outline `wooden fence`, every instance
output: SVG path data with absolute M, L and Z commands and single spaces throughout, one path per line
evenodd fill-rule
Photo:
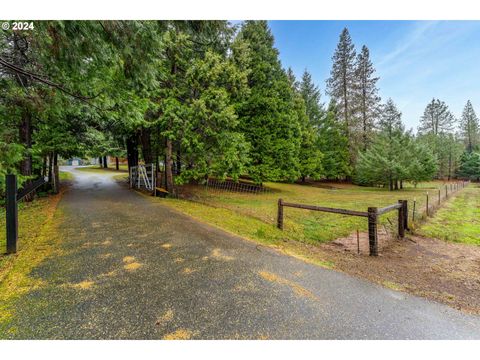
M 370 256 L 378 256 L 378 236 L 377 232 L 378 218 L 379 216 L 394 210 L 398 210 L 398 234 L 399 238 L 404 238 L 405 234 L 405 230 L 408 230 L 408 204 L 407 200 L 399 200 L 398 204 L 394 204 L 383 208 L 369 207 L 366 212 L 343 209 L 300 204 L 284 202 L 281 198 L 278 202 L 277 223 L 277 227 L 282 230 L 284 229 L 284 207 L 288 207 L 309 210 L 332 213 L 343 215 L 351 216 L 366 217 L 368 221 L 369 251 Z
M 236 182 L 232 180 L 227 179 L 223 181 L 212 178 L 208 178 L 205 184 L 206 189 L 218 190 L 234 192 L 243 192 L 257 194 L 269 192 L 269 190 L 264 186 L 251 183 L 243 182 Z

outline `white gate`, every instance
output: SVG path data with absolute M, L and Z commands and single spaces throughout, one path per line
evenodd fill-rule
M 155 192 L 156 187 L 156 183 L 155 164 L 144 164 L 146 165 L 131 166 L 129 172 L 130 177 L 129 180 L 131 188 L 144 189 L 150 191 Z

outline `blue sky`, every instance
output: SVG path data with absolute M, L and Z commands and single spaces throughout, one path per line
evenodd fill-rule
M 469 98 L 479 114 L 480 110 L 480 21 L 269 21 L 270 26 L 275 37 L 275 41 L 283 66 L 292 68 L 298 78 L 306 67 L 322 91 L 323 102 L 328 100 L 325 94 L 325 81 L 329 76 L 331 65 L 331 58 L 337 44 L 339 35 L 343 27 L 347 27 L 358 51 L 364 43 L 370 49 L 371 57 L 380 79 L 378 83 L 383 101 L 391 96 L 403 114 L 403 120 L 407 127 L 416 129 L 426 104 L 434 97 L 438 98 L 446 102 L 456 117 L 460 117 L 463 107 Z

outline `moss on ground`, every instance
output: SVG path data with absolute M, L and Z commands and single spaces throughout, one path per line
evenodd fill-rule
M 73 174 L 69 172 L 60 171 L 59 174 L 60 181 L 72 181 L 74 178 Z
M 0 226 L 0 245 L 2 249 L 0 257 L 0 331 L 12 318 L 14 310 L 12 304 L 18 297 L 43 285 L 40 280 L 28 276 L 32 269 L 53 253 L 58 250 L 56 232 L 56 227 L 60 220 L 61 214 L 56 208 L 64 190 L 59 194 L 37 199 L 29 204 L 21 204 L 19 211 L 19 236 L 17 253 L 12 255 L 4 255 L 5 247 L 5 216 L 1 213 L 2 219 Z

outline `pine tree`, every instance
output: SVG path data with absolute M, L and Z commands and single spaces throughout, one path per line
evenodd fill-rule
M 360 137 L 359 141 L 361 149 L 366 150 L 371 140 L 373 133 L 373 129 L 380 112 L 380 102 L 381 98 L 378 95 L 378 89 L 376 84 L 380 77 L 374 77 L 375 70 L 371 61 L 368 48 L 364 45 L 361 50 L 356 59 L 355 70 L 355 108 L 358 113 L 360 130 L 359 131 Z
M 334 180 L 342 180 L 351 176 L 352 170 L 349 160 L 349 154 L 348 139 L 346 135 L 346 129 L 344 123 L 338 120 L 337 113 L 337 108 L 333 100 L 332 100 L 320 123 L 318 130 L 319 136 L 318 135 L 319 148 L 323 155 L 322 163 L 324 175 L 327 179 Z
M 355 145 L 351 136 L 356 126 L 354 115 L 355 77 L 355 68 L 356 52 L 351 38 L 348 29 L 344 28 L 340 36 L 339 42 L 332 58 L 333 63 L 330 77 L 327 81 L 327 93 L 333 99 L 337 105 L 338 117 L 344 124 L 346 132 L 346 136 L 349 141 L 350 161 L 352 165 L 356 152 Z
M 444 102 L 434 98 L 431 102 L 427 105 L 423 115 L 420 121 L 420 125 L 418 129 L 420 133 L 425 134 L 430 134 L 437 135 L 443 133 L 448 133 L 452 131 L 454 127 L 455 119 L 451 112 L 449 111 L 448 107 Z
M 462 155 L 460 163 L 461 163 L 457 173 L 459 177 L 470 180 L 479 181 L 480 179 L 480 153 L 474 152 L 464 152 Z
M 419 182 L 432 180 L 437 172 L 437 164 L 436 159 L 431 150 L 416 139 L 411 139 L 410 146 L 406 147 L 407 150 L 405 160 L 407 169 L 406 180 L 411 181 L 416 187 Z
M 467 151 L 471 153 L 478 144 L 479 142 L 479 120 L 474 110 L 470 100 L 468 100 L 464 108 L 460 121 L 460 126 L 461 134 L 464 140 Z
M 320 103 L 321 95 L 319 88 L 314 84 L 310 73 L 306 69 L 302 76 L 301 81 L 299 85 L 299 92 L 305 103 L 306 111 L 310 124 L 315 127 L 318 127 L 319 124 L 323 115 L 322 104 Z
M 402 114 L 397 108 L 395 104 L 391 98 L 389 98 L 386 103 L 383 107 L 378 123 L 378 129 L 383 132 L 387 133 L 390 137 L 396 134 L 404 132 L 404 126 L 401 119 Z
M 322 160 L 323 156 L 319 148 L 318 133 L 318 123 L 321 111 L 321 108 L 318 102 L 320 94 L 318 90 L 314 85 L 310 76 L 307 80 L 304 73 L 301 83 L 298 83 L 292 71 L 287 71 L 287 75 L 295 95 L 295 106 L 300 124 L 301 130 L 301 140 L 298 165 L 302 182 L 305 182 L 307 177 L 315 179 L 319 179 L 323 174 Z M 313 102 L 311 96 L 314 96 L 317 102 Z M 314 89 L 313 93 L 309 92 Z
M 287 70 L 287 77 L 292 88 L 293 89 L 296 91 L 298 90 L 298 86 L 299 86 L 298 82 L 292 69 L 290 66 Z
M 238 35 L 238 40 L 247 43 L 249 48 L 248 55 L 249 68 L 248 83 L 250 92 L 237 106 L 237 112 L 239 116 L 239 127 L 251 145 L 251 162 L 247 173 L 257 182 L 267 181 L 296 180 L 300 175 L 298 167 L 301 138 L 301 128 L 298 113 L 295 108 L 295 95 L 286 73 L 282 68 L 278 56 L 278 52 L 274 47 L 274 39 L 266 21 L 247 21 L 243 25 Z

